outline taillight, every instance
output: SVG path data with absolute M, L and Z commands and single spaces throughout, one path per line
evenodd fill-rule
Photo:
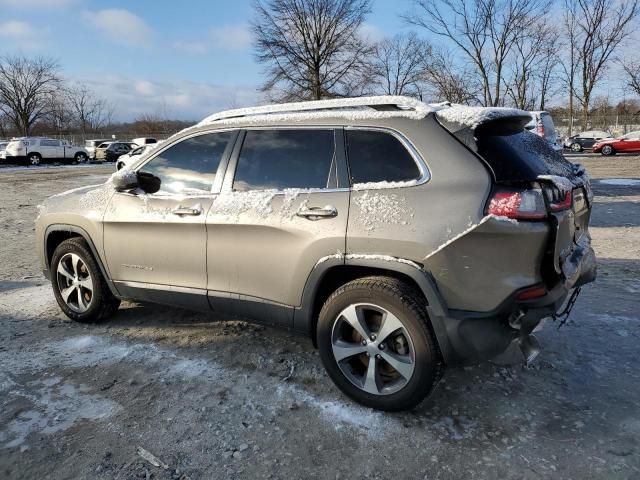
M 541 219 L 546 217 L 546 209 L 543 196 L 542 191 L 538 189 L 529 189 L 525 190 L 500 190 L 494 193 L 488 204 L 486 214 L 515 219 Z
M 545 188 L 545 192 L 549 203 L 549 207 L 551 211 L 556 212 L 564 210 L 571 208 L 573 200 L 572 195 L 572 191 L 568 190 L 562 190 L 555 186 L 549 186 Z
M 538 123 L 536 127 L 536 131 L 539 136 L 544 137 L 545 133 L 545 129 L 543 124 L 542 123 Z

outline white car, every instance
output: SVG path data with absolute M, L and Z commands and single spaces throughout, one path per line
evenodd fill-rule
M 6 146 L 7 146 L 9 142 L 0 141 L 0 161 L 4 161 L 6 156 Z
M 116 163 L 116 169 L 119 170 L 126 166 L 126 167 L 130 167 L 143 157 L 144 154 L 147 153 L 156 147 L 157 143 L 142 146 L 135 148 L 128 153 L 123 155 L 119 157 Z
M 91 139 L 85 141 L 85 150 L 87 151 L 90 160 L 94 160 L 96 156 L 95 153 L 96 149 L 99 145 L 103 143 L 113 141 L 110 139 Z
M 549 142 L 554 150 L 562 152 L 563 147 L 557 133 L 551 114 L 545 111 L 531 111 L 530 113 L 532 120 L 524 128 L 540 136 Z
M 25 163 L 28 165 L 35 166 L 47 161 L 61 161 L 69 163 L 79 163 L 86 162 L 89 157 L 85 147 L 76 146 L 65 140 L 54 139 L 45 137 L 22 137 L 13 139 L 8 143 L 5 153 L 7 163 Z

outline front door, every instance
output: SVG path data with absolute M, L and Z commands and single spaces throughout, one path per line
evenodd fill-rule
M 220 183 L 225 155 L 229 154 L 236 136 L 234 131 L 199 134 L 183 139 L 161 150 L 137 169 L 160 179 L 160 190 L 152 195 L 135 191 L 115 193 L 104 217 L 104 245 L 109 271 L 118 289 L 124 296 L 196 307 L 207 308 L 206 291 L 206 235 L 205 218 L 213 200 L 213 191 Z
M 213 307 L 238 300 L 248 315 L 273 323 L 291 326 L 293 307 L 300 305 L 305 282 L 319 259 L 344 252 L 349 202 L 349 194 L 341 131 L 320 127 L 296 129 L 250 129 L 238 141 L 229 166 L 221 194 L 213 203 L 207 219 L 208 243 L 208 287 Z

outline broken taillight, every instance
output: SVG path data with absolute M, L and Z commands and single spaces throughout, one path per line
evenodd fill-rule
M 546 209 L 543 196 L 542 191 L 538 189 L 528 189 L 524 190 L 500 190 L 495 192 L 489 202 L 485 214 L 514 219 L 521 219 L 525 220 L 534 219 L 541 219 L 546 217 Z
M 564 210 L 571 208 L 573 202 L 572 191 L 568 190 L 562 190 L 553 185 L 549 187 L 545 187 L 545 191 L 549 203 L 549 207 L 551 211 L 556 212 Z
M 522 301 L 531 300 L 537 298 L 544 297 L 547 293 L 547 289 L 543 286 L 538 285 L 536 286 L 530 287 L 522 290 L 517 294 L 516 299 Z
M 545 135 L 545 129 L 543 124 L 542 123 L 538 123 L 536 127 L 536 132 L 540 137 L 544 137 Z

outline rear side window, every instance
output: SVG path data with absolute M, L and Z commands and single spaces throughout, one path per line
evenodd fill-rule
M 378 131 L 356 130 L 346 130 L 349 165 L 351 177 L 353 184 L 376 182 L 394 182 L 414 180 L 420 177 L 420 171 L 414 159 L 399 139 L 389 133 Z
M 544 127 L 545 131 L 545 137 L 548 138 L 555 137 L 556 133 L 555 130 L 555 126 L 551 115 L 547 113 L 543 113 L 541 116 L 541 121 Z
M 297 188 L 307 189 L 314 188 L 322 189 L 336 186 L 335 163 L 335 142 L 333 130 L 289 129 L 280 130 L 249 130 L 246 134 L 238 161 L 232 188 L 237 191 L 262 190 Z
M 206 134 L 186 139 L 168 148 L 143 166 L 141 171 L 155 175 L 161 180 L 161 185 L 158 193 L 171 194 L 197 194 L 210 193 L 213 185 L 218 167 L 226 149 L 235 132 L 223 132 Z

